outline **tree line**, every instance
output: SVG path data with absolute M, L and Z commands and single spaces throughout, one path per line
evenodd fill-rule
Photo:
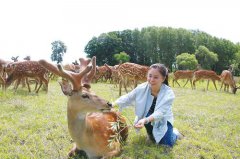
M 144 65 L 150 65 L 154 63 L 164 63 L 171 70 L 175 69 L 177 62 L 177 57 L 184 53 L 186 57 L 193 58 L 194 54 L 198 62 L 205 68 L 211 69 L 219 73 L 223 70 L 228 68 L 230 65 L 234 68 L 236 76 L 240 74 L 240 43 L 235 44 L 229 40 L 218 38 L 199 30 L 187 30 L 182 28 L 160 27 L 152 27 L 148 27 L 140 29 L 107 32 L 109 33 L 103 33 L 97 37 L 93 37 L 87 44 L 84 50 L 88 57 L 97 56 L 97 65 L 102 65 L 105 63 L 112 65 L 118 64 L 118 60 L 115 58 L 118 53 L 125 52 L 130 58 L 130 62 L 132 62 Z M 183 69 L 194 69 L 194 67 L 191 67 Z M 200 51 L 204 51 L 204 54 Z

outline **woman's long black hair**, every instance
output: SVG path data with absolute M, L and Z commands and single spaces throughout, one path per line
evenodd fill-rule
M 168 70 L 166 66 L 164 64 L 156 63 L 157 64 L 153 64 L 149 67 L 152 68 L 157 69 L 162 76 L 166 78 L 165 79 L 163 83 L 167 85 L 169 85 L 168 80 Z

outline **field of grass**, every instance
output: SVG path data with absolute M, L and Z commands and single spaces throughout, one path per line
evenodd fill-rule
M 173 88 L 176 98 L 173 105 L 173 109 L 175 120 L 174 127 L 178 128 L 185 136 L 184 140 L 177 141 L 176 145 L 172 148 L 168 148 L 163 146 L 157 146 L 154 144 L 145 144 L 145 137 L 146 133 L 143 128 L 138 135 L 134 129 L 130 127 L 129 137 L 121 155 L 116 158 L 123 159 L 131 159 L 142 158 L 146 159 L 179 158 L 184 158 L 188 159 L 193 158 L 210 159 L 214 158 L 219 159 L 223 158 L 230 159 L 240 158 L 240 91 L 235 95 L 228 93 L 216 91 L 210 82 L 209 92 L 205 89 L 206 83 L 197 82 L 197 90 L 191 90 L 189 83 L 186 88 L 177 87 Z M 43 90 L 37 96 L 33 93 L 29 94 L 26 88 L 20 89 L 14 94 L 12 88 L 8 89 L 6 93 L 0 92 L 0 158 L 5 159 L 20 158 L 18 159 L 32 158 L 47 159 L 66 158 L 68 152 L 72 147 L 72 141 L 69 135 L 67 127 L 67 120 L 66 109 L 67 97 L 64 96 L 57 82 L 51 82 L 49 85 L 49 92 L 46 94 Z M 110 84 L 97 83 L 92 85 L 92 90 L 98 95 L 109 101 L 115 100 L 118 96 L 118 89 Z M 130 125 L 134 118 L 133 108 L 127 108 L 122 112 L 127 118 Z M 183 85 L 184 81 L 179 83 Z

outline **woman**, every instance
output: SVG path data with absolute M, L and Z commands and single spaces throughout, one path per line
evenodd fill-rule
M 116 100 L 114 104 L 119 106 L 120 111 L 127 106 L 134 105 L 135 109 L 136 119 L 134 123 L 134 128 L 139 129 L 145 127 L 148 135 L 148 139 L 152 140 L 158 144 L 166 145 L 172 147 L 175 143 L 177 139 L 181 139 L 182 135 L 176 130 L 178 129 L 173 129 L 173 121 L 172 104 L 175 97 L 174 93 L 168 85 L 168 71 L 166 67 L 162 64 L 154 64 L 151 65 L 147 75 L 147 82 L 140 85 L 133 90 L 129 93 L 120 97 L 120 98 Z

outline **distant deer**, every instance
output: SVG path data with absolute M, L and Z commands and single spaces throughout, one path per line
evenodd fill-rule
M 192 84 L 192 80 L 194 75 L 194 71 L 188 70 L 179 70 L 175 72 L 173 78 L 173 88 L 174 86 L 174 82 L 176 82 L 179 86 L 180 88 L 180 85 L 177 81 L 180 79 L 187 79 L 187 80 L 183 87 L 185 87 L 185 86 L 188 82 L 189 81 L 190 81 L 191 87 L 192 88 L 193 88 Z
M 17 85 L 18 87 L 19 83 L 21 80 L 18 79 L 24 79 L 22 78 L 29 77 L 38 78 L 40 84 L 37 90 L 36 91 L 37 94 L 38 92 L 41 87 L 43 82 L 45 83 L 46 87 L 48 87 L 48 81 L 46 78 L 47 70 L 36 61 L 23 61 L 21 62 L 14 63 L 8 64 L 8 65 L 6 69 L 12 70 L 6 81 L 6 87 L 9 87 L 13 81 L 17 80 Z M 27 79 L 26 81 L 29 92 L 31 91 L 30 88 L 28 81 Z M 15 88 L 15 92 L 16 90 L 18 88 Z
M 220 78 L 216 73 L 216 72 L 209 70 L 199 70 L 195 72 L 194 71 L 194 75 L 193 86 L 195 90 L 196 88 L 196 87 L 195 83 L 199 80 L 203 79 L 207 79 L 208 81 L 207 85 L 207 89 L 208 91 L 209 81 L 210 79 L 213 83 L 216 90 L 217 90 L 216 83 L 215 84 L 216 79 L 218 81 L 222 80 Z
M 239 90 L 239 87 L 237 87 L 235 81 L 234 81 L 232 73 L 228 70 L 223 70 L 220 76 L 221 76 L 221 86 L 220 90 L 222 89 L 223 83 L 224 85 L 224 91 L 230 92 L 229 91 L 229 86 L 231 87 L 233 95 L 234 94 L 235 94 L 238 88 Z
M 69 158 L 77 153 L 84 151 L 89 158 L 101 157 L 106 158 L 110 158 L 119 154 L 121 149 L 119 141 L 114 141 L 113 145 L 109 147 L 109 139 L 116 134 L 120 134 L 124 142 L 127 137 L 128 131 L 127 127 L 121 127 L 117 132 L 112 130 L 110 122 L 122 121 L 120 122 L 125 123 L 127 122 L 119 115 L 115 112 L 112 111 L 108 112 L 102 112 L 108 110 L 109 111 L 111 108 L 111 104 L 90 92 L 90 84 L 95 74 L 96 70 L 96 59 L 94 56 L 91 61 L 92 67 L 87 65 L 91 62 L 88 60 L 80 59 L 81 69 L 79 73 L 63 70 L 60 64 L 57 67 L 48 62 L 44 60 L 40 60 L 39 63 L 47 69 L 52 72 L 66 79 L 72 83 L 70 85 L 65 79 L 60 83 L 63 93 L 68 97 L 67 112 L 69 133 L 74 141 L 75 145 L 69 153 Z

